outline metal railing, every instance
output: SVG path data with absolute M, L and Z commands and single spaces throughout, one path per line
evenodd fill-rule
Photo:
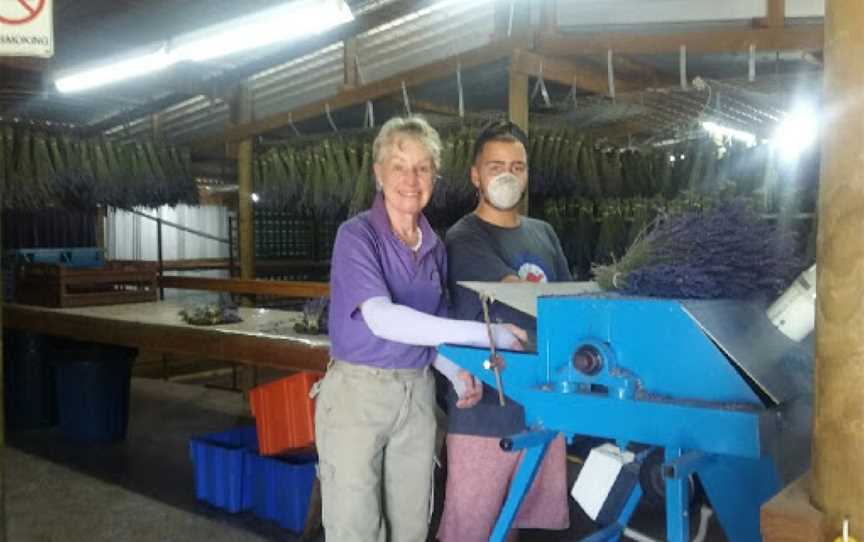
M 156 222 L 157 228 L 157 257 L 159 278 L 163 277 L 164 269 L 162 230 L 163 225 L 207 239 L 222 243 L 228 244 L 229 250 L 229 273 L 233 272 L 234 263 L 232 231 L 231 217 L 229 217 L 228 232 L 228 238 L 223 238 L 173 222 L 130 208 L 117 208 L 124 211 Z M 160 300 L 164 300 L 164 288 L 160 286 Z

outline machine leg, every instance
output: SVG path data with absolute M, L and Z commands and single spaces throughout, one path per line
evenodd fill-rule
M 633 487 L 615 523 L 607 526 L 580 540 L 580 542 L 618 542 L 625 530 L 643 494 L 641 484 L 637 482 Z
M 525 450 L 525 454 L 510 486 L 507 498 L 490 536 L 490 542 L 503 542 L 506 538 L 520 506 L 534 479 L 550 442 L 557 436 L 557 432 L 547 431 L 532 431 L 502 440 L 502 448 L 509 451 Z
M 679 473 L 678 477 L 666 478 L 665 486 L 666 494 L 666 536 L 668 542 L 687 542 L 689 538 L 689 473 Z M 665 451 L 665 459 L 667 463 L 674 462 L 683 456 L 683 449 L 667 447 Z

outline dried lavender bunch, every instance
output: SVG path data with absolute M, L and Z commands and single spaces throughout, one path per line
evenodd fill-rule
M 201 302 L 193 304 L 179 311 L 179 314 L 185 322 L 193 325 L 216 325 L 242 322 L 237 305 L 228 297 L 222 294 L 216 302 Z
M 312 298 L 303 305 L 303 317 L 302 321 L 295 324 L 295 331 L 299 333 L 310 334 L 324 334 L 328 333 L 327 325 L 329 301 L 329 297 Z
M 794 232 L 780 230 L 775 223 L 761 218 L 741 200 L 734 200 L 700 212 L 690 212 L 658 219 L 647 233 L 640 235 L 621 260 L 607 266 L 595 266 L 593 270 L 597 281 L 603 288 L 633 295 L 698 299 L 730 298 L 734 299 L 773 298 L 784 290 L 805 265 L 797 252 Z

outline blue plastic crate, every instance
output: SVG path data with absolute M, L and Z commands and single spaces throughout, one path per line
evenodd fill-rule
M 52 354 L 55 379 L 58 425 L 62 434 L 72 440 L 91 442 L 105 442 L 125 439 L 128 421 L 131 368 L 136 351 L 125 348 L 101 345 L 59 346 Z
M 4 333 L 4 344 L 5 368 L 4 375 L 6 418 L 7 426 L 12 429 L 32 429 L 53 426 L 56 422 L 56 414 L 54 390 L 54 375 L 53 368 L 49 362 L 49 338 L 43 335 L 6 329 Z
M 102 267 L 105 262 L 103 249 L 96 247 L 86 247 L 84 248 L 44 248 L 20 249 L 7 251 L 6 258 L 11 264 L 41 263 L 50 264 L 60 264 L 74 268 L 93 268 Z
M 4 263 L 2 275 L 3 285 L 3 297 L 5 302 L 10 302 L 14 301 L 15 287 L 14 283 L 15 279 L 15 273 L 14 268 Z
M 285 457 L 266 457 L 258 455 L 256 450 L 248 450 L 247 455 L 253 470 L 253 511 L 257 517 L 274 521 L 284 528 L 297 533 L 302 532 L 305 526 L 311 494 L 316 476 L 317 457 L 313 454 L 308 454 Z
M 248 457 L 248 450 L 257 448 L 256 426 L 249 426 L 201 436 L 190 440 L 189 447 L 194 470 L 196 498 L 232 513 L 248 510 L 252 507 L 252 482 L 254 474 L 251 470 L 252 464 Z

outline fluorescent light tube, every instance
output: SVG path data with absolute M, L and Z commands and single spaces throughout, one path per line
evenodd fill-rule
M 164 48 L 153 53 L 137 56 L 98 67 L 84 70 L 59 79 L 55 83 L 57 88 L 60 92 L 67 93 L 81 91 L 158 71 L 165 68 L 173 63 Z
M 702 127 L 713 136 L 735 139 L 744 143 L 749 147 L 754 146 L 757 142 L 755 134 L 735 129 L 709 121 L 706 121 L 702 123 Z
M 274 8 L 172 39 L 167 45 L 163 43 L 157 52 L 137 56 L 70 74 L 55 81 L 57 89 L 63 93 L 81 91 L 135 77 L 139 77 L 168 67 L 182 61 L 200 62 L 297 38 L 322 32 L 354 19 L 344 0 L 297 0 Z
M 297 38 L 302 36 L 316 34 L 338 25 L 353 20 L 353 16 L 343 0 L 320 0 L 315 2 L 305 1 L 295 2 L 226 24 L 172 42 L 169 53 L 175 61 L 193 61 L 198 62 Z

